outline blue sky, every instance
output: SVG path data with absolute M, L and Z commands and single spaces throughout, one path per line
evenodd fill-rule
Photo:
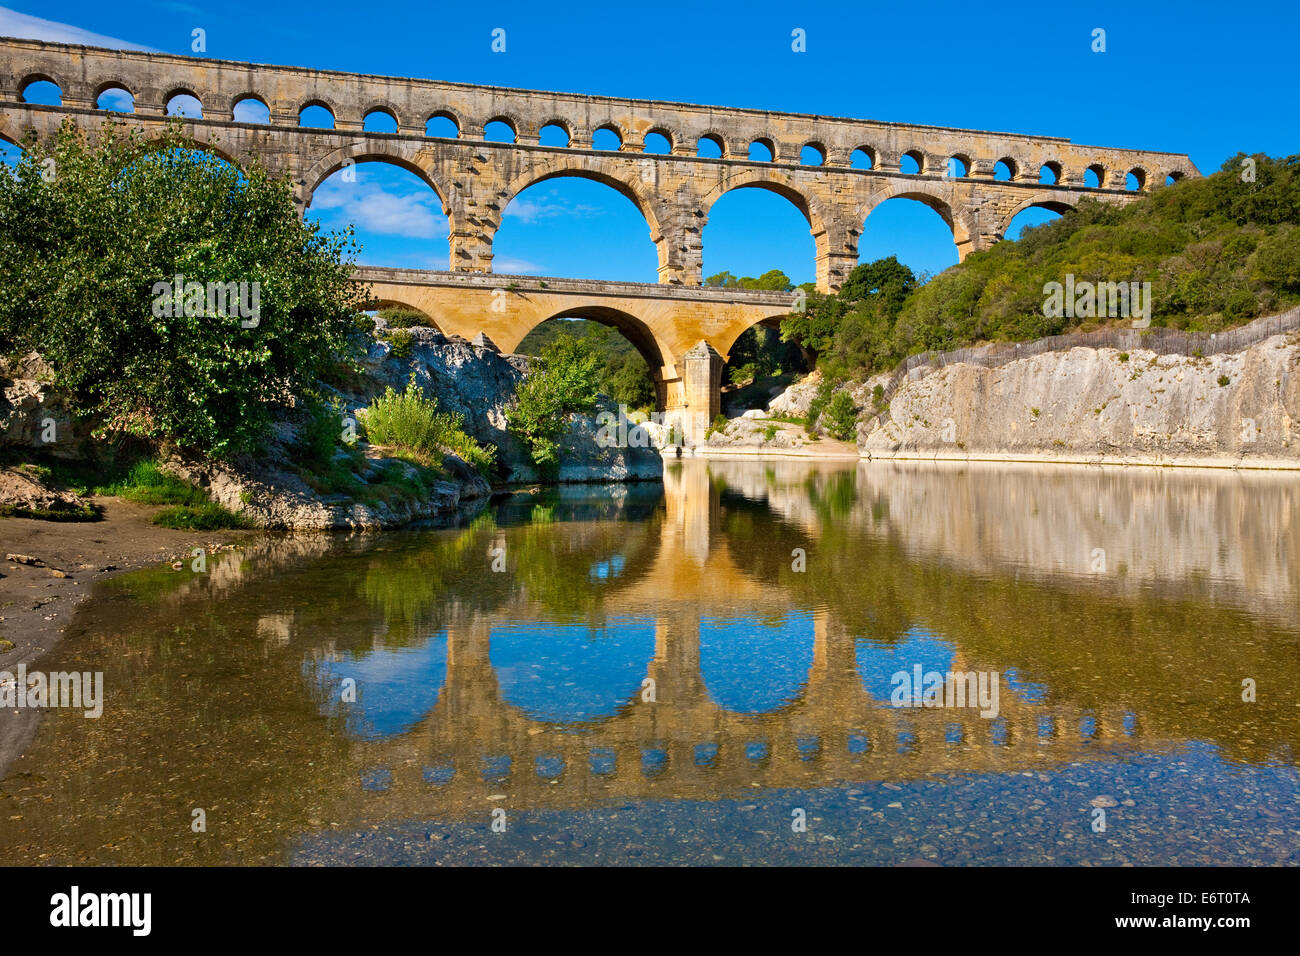
M 306 7 L 239 0 L 142 0 L 125 8 L 101 3 L 8 1 L 0 11 L 0 32 L 189 53 L 193 28 L 206 30 L 208 56 L 498 85 L 674 100 L 1065 136 L 1079 143 L 1187 152 L 1205 173 L 1239 150 L 1284 155 L 1300 151 L 1300 82 L 1294 67 L 1300 36 L 1300 4 L 1287 0 L 1231 4 L 1221 2 L 1037 4 L 1017 8 L 946 4 L 923 9 L 908 3 L 826 6 L 753 2 L 654 6 L 572 2 L 549 10 L 535 3 L 319 2 Z M 565 178 L 525 190 L 507 209 L 495 248 L 496 270 L 654 281 L 656 258 L 645 223 L 628 201 L 598 184 Z M 447 227 L 436 199 L 417 179 L 390 167 L 365 163 L 352 190 L 328 182 L 318 193 L 310 214 L 331 228 L 349 220 L 357 224 L 366 263 L 445 268 Z M 805 220 L 782 199 L 759 190 L 743 190 L 724 197 L 714 209 L 704 235 L 705 275 L 719 271 L 756 275 L 776 266 L 799 282 L 813 278 L 813 245 Z M 864 226 L 862 261 L 893 253 L 920 271 L 938 272 L 956 259 L 949 232 L 934 213 L 904 199 L 881 205 Z M 506 29 L 506 53 L 491 52 L 491 30 Z M 807 53 L 791 52 L 791 30 L 806 31 Z M 1107 52 L 1091 52 L 1092 30 L 1106 29 Z

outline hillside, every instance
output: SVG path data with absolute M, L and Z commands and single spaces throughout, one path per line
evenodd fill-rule
M 1052 283 L 1150 283 L 1150 325 L 1193 331 L 1219 331 L 1300 303 L 1300 155 L 1277 159 L 1237 155 L 1213 175 L 1160 188 L 1121 208 L 1086 199 L 1051 223 L 1024 230 L 1021 238 L 978 252 L 924 284 L 893 258 L 858 267 L 838 295 L 811 295 L 807 313 L 784 321 L 781 334 L 818 354 L 820 365 L 835 377 L 860 377 L 861 372 L 889 368 L 908 355 L 929 350 L 947 350 L 987 341 L 1018 341 L 1132 321 L 1130 317 L 1067 309 L 1062 315 L 1048 305 Z

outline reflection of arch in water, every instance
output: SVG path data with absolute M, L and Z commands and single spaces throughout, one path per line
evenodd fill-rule
M 569 725 L 593 723 L 615 716 L 636 698 L 655 651 L 655 621 L 643 618 L 613 618 L 602 629 L 585 624 L 512 623 L 491 629 L 489 658 L 500 690 L 501 700 L 523 712 L 530 720 Z
M 813 664 L 815 637 L 814 616 L 808 612 L 795 612 L 779 623 L 702 617 L 699 626 L 699 647 L 700 673 L 706 691 L 717 706 L 730 712 L 755 714 L 775 712 L 789 706 L 801 697 Z
M 922 675 L 936 672 L 946 675 L 952 668 L 956 653 L 952 644 L 921 628 L 913 628 L 907 632 L 899 642 L 889 643 L 864 637 L 856 642 L 855 656 L 857 673 L 866 692 L 876 701 L 883 705 L 889 705 L 895 688 L 894 675 L 904 671 L 912 681 L 915 666 L 920 666 Z
M 321 695 L 320 712 L 341 717 L 345 723 L 345 732 L 352 737 L 367 740 L 388 738 L 407 732 L 434 709 L 447 678 L 448 646 L 446 631 L 441 631 L 418 647 L 375 648 L 358 657 L 348 653 L 339 660 L 322 660 L 314 664 L 313 682 Z M 355 680 L 355 702 L 345 702 L 343 680 Z

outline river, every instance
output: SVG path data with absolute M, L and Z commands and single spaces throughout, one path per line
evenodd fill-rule
M 106 700 L 100 717 L 52 709 L 0 788 L 0 840 L 13 862 L 154 864 L 317 863 L 518 864 L 1300 864 L 1300 485 L 1293 475 L 1150 469 L 753 460 L 671 463 L 662 485 L 570 486 L 498 497 L 453 524 L 378 535 L 267 536 L 209 561 L 205 571 L 152 569 L 109 578 L 81 608 L 43 670 L 103 672 Z

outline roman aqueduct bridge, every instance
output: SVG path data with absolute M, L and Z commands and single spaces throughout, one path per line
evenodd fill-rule
M 713 203 L 734 188 L 763 188 L 787 198 L 805 216 L 815 243 L 817 287 L 835 290 L 858 262 L 858 237 L 867 218 L 878 205 L 897 196 L 917 200 L 932 208 L 950 228 L 960 257 L 998 242 L 1014 216 L 1032 206 L 1062 211 L 1086 196 L 1121 203 L 1166 181 L 1199 174 L 1187 155 L 1078 145 L 1060 138 L 691 104 L 501 88 L 0 38 L 0 138 L 18 143 L 30 132 L 46 138 L 68 117 L 92 134 L 113 120 L 161 138 L 174 97 L 188 95 L 200 102 L 203 116 L 183 119 L 184 132 L 199 145 L 238 165 L 257 157 L 271 172 L 287 177 L 303 210 L 322 181 L 349 164 L 382 160 L 412 171 L 437 193 L 450 223 L 450 271 L 362 270 L 376 285 L 376 298 L 420 308 L 445 332 L 473 338 L 481 332 L 503 349 L 513 348 L 534 324 L 558 316 L 582 316 L 615 325 L 640 349 L 655 375 L 661 407 L 689 412 L 688 420 L 706 421 L 716 413 L 721 365 L 744 329 L 787 313 L 794 299 L 779 294 L 702 288 L 702 237 Z M 493 241 L 509 202 L 528 186 L 557 177 L 581 177 L 611 186 L 638 207 L 657 249 L 659 285 L 506 277 L 492 279 Z M 56 106 L 27 103 L 24 94 L 38 80 L 56 84 L 62 101 Z M 267 123 L 235 122 L 235 105 L 255 99 L 267 108 Z M 303 127 L 301 113 L 314 105 L 329 111 L 334 128 Z M 130 113 L 102 109 L 101 96 L 114 89 L 131 95 Z M 510 128 L 512 143 L 484 139 L 485 127 L 498 122 Z M 367 131 L 366 120 L 385 113 L 396 132 Z M 600 130 L 615 133 L 616 149 L 594 149 L 592 140 Z M 544 127 L 558 127 L 567 146 L 541 145 Z M 430 121 L 443 121 L 442 136 L 427 135 Z M 766 159 L 750 159 L 754 143 Z

